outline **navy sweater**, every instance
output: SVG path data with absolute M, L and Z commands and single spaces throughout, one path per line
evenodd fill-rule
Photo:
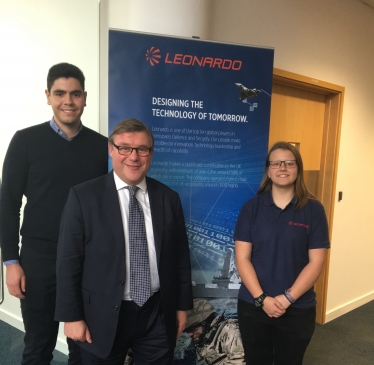
M 108 151 L 107 138 L 88 128 L 84 127 L 71 142 L 59 136 L 50 126 L 48 121 L 16 132 L 10 143 L 4 162 L 0 200 L 0 242 L 2 250 L 2 257 L 4 261 L 19 259 L 19 235 L 40 241 L 46 241 L 56 245 L 58 239 L 60 219 L 70 188 L 75 185 L 100 176 L 106 174 L 108 169 Z M 20 211 L 23 195 L 27 198 L 21 230 L 19 232 L 20 220 Z

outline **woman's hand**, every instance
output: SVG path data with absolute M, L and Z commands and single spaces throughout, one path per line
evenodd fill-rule
M 285 296 L 286 295 L 282 294 L 275 297 L 275 298 L 282 306 L 285 310 L 291 305 L 291 304 Z
M 269 317 L 273 317 L 277 318 L 281 316 L 285 313 L 286 310 L 280 302 L 275 298 L 267 296 L 264 300 L 262 308 Z

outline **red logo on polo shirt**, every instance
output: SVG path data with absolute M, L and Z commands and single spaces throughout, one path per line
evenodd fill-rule
M 309 228 L 309 225 L 301 223 L 293 222 L 294 221 L 289 221 L 289 225 L 298 226 L 302 227 Z

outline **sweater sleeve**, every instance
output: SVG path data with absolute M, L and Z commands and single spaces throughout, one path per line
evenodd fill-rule
M 26 189 L 29 166 L 26 150 L 26 141 L 22 138 L 22 134 L 18 131 L 13 137 L 8 148 L 3 165 L 2 182 L 0 197 L 0 243 L 2 251 L 2 257 L 4 261 L 19 259 L 19 249 L 20 213 L 20 209 L 22 205 L 22 199 Z

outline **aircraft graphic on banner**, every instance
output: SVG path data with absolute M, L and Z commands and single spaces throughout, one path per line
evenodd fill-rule
M 257 96 L 260 92 L 261 94 L 261 90 L 255 89 L 256 88 L 250 89 L 246 87 L 240 83 L 235 83 L 235 84 L 239 89 L 240 87 L 240 100 L 242 100 L 242 101 L 248 98 L 252 98 Z

